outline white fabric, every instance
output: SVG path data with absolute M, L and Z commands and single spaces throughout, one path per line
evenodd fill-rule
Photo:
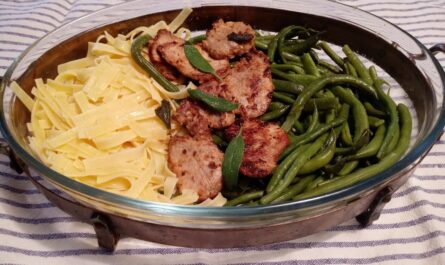
M 99 249 L 91 226 L 79 222 L 65 214 L 46 200 L 24 176 L 20 176 L 10 169 L 6 157 L 0 157 L 0 263 L 13 264 L 228 264 L 236 263 L 289 264 L 445 264 L 445 172 L 445 136 L 434 147 L 406 184 L 396 194 L 393 199 L 385 208 L 379 220 L 366 229 L 360 229 L 354 220 L 340 225 L 328 231 L 300 239 L 257 248 L 208 250 L 173 247 L 131 239 L 122 239 L 113 255 Z M 35 40 L 54 28 L 66 22 L 105 7 L 122 2 L 118 0 L 104 1 L 82 0 L 40 0 L 36 1 L 22 0 L 0 0 L 0 75 L 2 75 L 15 57 Z M 376 0 L 343 0 L 339 2 L 360 8 L 382 17 L 406 30 L 428 47 L 439 42 L 445 42 L 445 0 Z M 445 55 L 437 55 L 442 65 L 445 66 Z

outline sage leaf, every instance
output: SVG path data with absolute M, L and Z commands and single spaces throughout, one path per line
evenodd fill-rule
M 168 101 L 163 99 L 161 102 L 161 105 L 157 108 L 155 110 L 156 115 L 162 120 L 168 129 L 171 129 L 171 107 Z
M 208 106 L 212 109 L 216 111 L 224 112 L 228 112 L 233 110 L 239 107 L 239 105 L 235 103 L 233 103 L 225 99 L 214 96 L 207 93 L 203 91 L 197 89 L 191 90 L 193 89 L 188 89 L 187 91 L 192 98 L 201 102 L 202 102 Z
M 194 46 L 190 43 L 186 43 L 184 46 L 184 51 L 187 58 L 191 65 L 203 72 L 211 74 L 216 77 L 219 81 L 223 81 L 222 80 L 213 68 L 209 63 Z
M 222 166 L 222 171 L 224 183 L 224 186 L 228 188 L 228 189 L 232 189 L 236 187 L 238 183 L 238 179 L 239 171 L 242 161 L 244 152 L 244 141 L 242 135 L 242 128 L 236 137 L 231 140 L 225 151 Z

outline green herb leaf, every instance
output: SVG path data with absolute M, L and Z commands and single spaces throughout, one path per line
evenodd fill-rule
M 189 89 L 187 90 L 190 96 L 194 99 L 200 101 L 204 103 L 211 108 L 216 111 L 224 112 L 228 112 L 233 110 L 239 107 L 239 105 L 231 102 L 225 99 L 214 96 L 200 90 L 196 89 L 192 90 L 193 89 Z
M 188 60 L 194 67 L 203 72 L 212 74 L 214 76 L 220 81 L 222 81 L 221 77 L 219 77 L 215 70 L 213 68 L 209 63 L 194 46 L 190 43 L 186 43 L 184 46 L 184 51 L 186 56 Z
M 239 171 L 243 157 L 244 151 L 244 141 L 242 135 L 242 128 L 236 137 L 232 139 L 226 149 L 222 166 L 222 171 L 224 182 L 224 186 L 230 189 L 237 187 Z
M 168 101 L 163 99 L 160 106 L 157 108 L 155 110 L 156 115 L 162 120 L 168 129 L 171 129 L 171 107 Z

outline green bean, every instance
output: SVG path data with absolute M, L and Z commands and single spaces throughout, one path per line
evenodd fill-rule
M 282 57 L 290 61 L 301 63 L 301 59 L 300 56 L 292 54 L 293 53 L 283 52 Z
M 291 38 L 295 36 L 302 31 L 306 31 L 308 30 L 304 28 L 299 26 L 291 25 L 281 30 L 277 35 L 277 48 L 279 56 L 282 61 L 286 63 L 287 59 L 283 56 L 284 51 L 285 53 L 284 46 L 284 40 L 288 38 L 289 37 Z
M 358 75 L 356 70 L 352 64 L 347 60 L 346 60 L 345 64 L 346 68 L 346 72 L 347 74 L 355 77 L 358 78 Z
M 296 157 L 282 179 L 276 184 L 272 190 L 260 199 L 260 204 L 268 204 L 280 196 L 280 195 L 291 183 L 298 173 L 301 168 L 310 158 L 316 154 L 323 145 L 328 135 L 324 134 L 312 143 L 310 144 L 302 151 Z
M 368 114 L 368 120 L 370 127 L 376 128 L 384 124 L 385 122 L 385 120 L 377 118 L 378 117 L 370 116 Z
M 307 186 L 310 183 L 315 179 L 315 175 L 310 175 L 301 179 L 295 184 L 291 186 L 277 198 L 271 202 L 273 203 L 277 203 L 284 202 L 289 200 L 296 195 L 302 192 Z
M 335 152 L 335 154 L 340 155 L 350 154 L 351 153 L 355 151 L 356 149 L 353 147 L 336 147 Z
M 338 171 L 337 175 L 342 176 L 348 175 L 349 174 L 357 168 L 359 164 L 359 160 L 354 160 L 352 161 L 346 162 L 339 172 Z
M 311 57 L 311 58 L 315 64 L 316 65 L 320 64 L 319 63 L 320 59 L 318 56 L 317 52 L 313 49 L 312 49 L 308 52 Z
M 382 159 L 387 153 L 388 144 L 389 144 L 391 140 L 394 136 L 396 132 L 396 127 L 398 123 L 399 118 L 397 112 L 396 105 L 392 98 L 385 93 L 382 88 L 383 81 L 378 81 L 374 85 L 379 98 L 384 105 L 389 115 L 389 120 L 385 137 L 378 153 L 377 154 L 377 158 Z
M 276 69 L 271 69 L 272 74 L 274 74 L 274 75 L 287 80 L 306 87 L 307 86 L 313 81 L 318 78 L 314 76 L 309 75 L 293 74 L 286 73 L 280 70 Z
M 318 154 L 312 158 L 303 165 L 298 173 L 303 175 L 311 173 L 323 167 L 331 161 L 335 154 L 336 136 L 334 131 L 332 131 L 327 140 L 325 144 L 327 147 Z
M 309 145 L 302 145 L 291 152 L 276 168 L 266 188 L 266 192 L 269 193 L 273 191 L 283 177 L 284 175 L 290 167 L 296 158 L 304 149 L 308 148 Z
M 218 135 L 214 134 L 212 134 L 212 138 L 214 143 L 219 146 L 226 145 L 228 144 Z
M 279 34 L 277 34 L 269 43 L 267 49 L 267 54 L 270 62 L 274 62 L 275 59 L 275 55 L 277 50 Z
M 284 49 L 283 50 L 283 51 L 294 54 L 299 55 L 309 50 L 318 42 L 319 38 L 319 34 L 314 34 L 303 40 L 293 40 L 294 42 L 293 43 L 287 42 Z
M 317 67 L 316 67 L 315 63 L 309 53 L 304 53 L 301 57 L 303 64 L 305 72 L 310 75 L 313 75 L 319 78 L 320 74 Z
M 268 43 L 264 43 L 262 40 L 256 39 L 255 43 L 255 47 L 260 50 L 268 50 Z
M 348 119 L 349 111 L 349 105 L 343 104 L 340 111 L 339 115 L 332 121 L 328 123 L 317 126 L 317 128 L 313 132 L 306 134 L 301 135 L 296 142 L 291 144 L 284 150 L 280 156 L 279 160 L 281 160 L 297 148 L 302 145 L 312 141 L 329 130 L 338 126 L 342 124 Z
M 363 103 L 364 107 L 365 107 L 366 111 L 369 115 L 373 115 L 379 117 L 383 117 L 384 119 L 387 115 L 386 113 L 382 111 L 375 108 L 371 103 L 367 102 Z
M 293 104 L 295 100 L 287 95 L 282 93 L 283 92 L 274 92 L 272 93 L 272 97 L 275 101 L 276 100 L 280 101 L 286 104 Z
M 378 77 L 377 71 L 375 67 L 376 66 L 371 66 L 370 68 L 369 66 L 368 72 L 369 70 L 369 74 L 374 84 L 379 78 Z
M 297 132 L 297 133 L 301 134 L 304 133 L 305 129 L 304 131 L 304 126 L 297 120 L 296 120 L 293 126 L 293 128 L 295 128 Z
M 259 206 L 260 204 L 258 200 L 254 200 L 250 202 L 246 204 L 244 205 L 246 206 Z
M 299 118 L 300 115 L 305 103 L 316 93 L 322 89 L 327 85 L 331 85 L 346 84 L 351 85 L 360 89 L 368 94 L 372 96 L 372 98 L 376 98 L 376 96 L 373 88 L 359 79 L 346 75 L 337 75 L 335 76 L 330 76 L 322 77 L 310 83 L 310 84 L 297 98 L 294 102 L 285 121 L 282 126 L 282 127 L 286 132 L 290 130 L 295 120 Z
M 203 35 L 198 35 L 193 37 L 188 40 L 188 42 L 190 42 L 192 44 L 196 44 L 200 42 L 201 42 L 206 39 L 206 34 L 201 34 Z
M 339 104 L 339 102 L 337 98 L 326 97 L 324 98 L 313 98 L 307 101 L 303 107 L 303 111 L 309 112 L 314 111 L 315 108 L 319 108 L 317 109 L 322 110 L 336 109 Z
M 284 40 L 284 49 L 290 48 L 290 46 L 298 45 L 303 43 L 306 40 L 302 39 L 286 39 L 288 40 Z M 293 53 L 292 51 L 291 53 Z
M 257 34 L 256 36 L 256 40 L 264 41 L 268 42 L 266 41 L 270 41 L 277 35 L 275 34 L 265 35 Z
M 226 202 L 224 206 L 236 206 L 242 204 L 247 203 L 253 200 L 260 198 L 264 195 L 264 191 L 254 191 L 242 195 Z
M 142 52 L 142 48 L 146 46 L 151 38 L 149 35 L 143 35 L 134 40 L 131 46 L 131 53 L 132 57 L 136 63 L 154 79 L 166 90 L 172 92 L 177 92 L 180 90 L 176 86 L 166 79 L 163 75 L 159 73 L 156 69 L 148 60 L 143 57 Z
M 296 141 L 297 140 L 297 136 L 292 132 L 291 131 L 287 133 L 288 135 L 289 140 L 292 142 Z
M 329 44 L 323 41 L 322 41 L 318 44 L 322 49 L 337 65 L 343 69 L 345 68 L 344 63 L 344 62 L 340 56 L 329 46 Z
M 283 108 L 287 106 L 290 106 L 288 105 L 287 105 L 281 102 L 275 101 L 273 103 L 272 101 L 270 105 L 269 106 L 268 111 L 271 111 Z
M 238 180 L 239 170 L 243 158 L 244 150 L 244 141 L 242 135 L 242 128 L 236 137 L 232 139 L 226 149 L 222 165 L 222 171 L 224 186 L 230 190 L 237 186 Z
M 305 74 L 305 70 L 302 68 L 294 64 L 274 64 L 276 63 L 271 64 L 271 66 L 272 69 L 284 70 L 293 71 L 298 74 Z
M 290 107 L 290 106 L 287 105 L 282 108 L 271 111 L 266 113 L 261 116 L 260 115 L 260 119 L 264 121 L 268 121 L 276 119 L 280 117 L 285 114 Z
M 325 116 L 325 123 L 329 123 L 333 121 L 336 117 L 336 111 L 335 109 L 332 109 L 328 110 L 328 111 Z
M 368 71 L 368 70 L 360 60 L 356 54 L 352 51 L 348 45 L 344 45 L 343 47 L 343 51 L 347 57 L 349 61 L 354 67 L 355 68 L 360 79 L 361 79 L 366 83 L 370 85 L 374 84 L 373 83 L 372 79 Z
M 282 57 L 290 61 L 299 62 L 301 62 L 301 60 L 299 56 L 287 52 L 283 52 Z M 263 41 L 256 40 L 255 43 L 255 47 L 258 49 L 267 51 L 269 46 L 268 44 L 263 42 Z
M 306 186 L 305 190 L 304 191 L 306 192 L 314 189 L 318 187 L 318 185 L 319 185 L 325 181 L 323 177 L 321 176 L 318 177 Z
M 319 123 L 319 114 L 318 109 L 316 106 L 313 113 L 314 114 L 310 117 L 312 118 L 306 131 L 306 134 L 310 134 L 315 130 Z
M 342 70 L 333 65 L 332 65 L 329 63 L 323 60 L 319 60 L 318 65 L 322 67 L 323 67 L 328 70 L 332 73 L 337 74 L 341 74 L 342 72 Z
M 336 86 L 330 89 L 340 100 L 352 106 L 352 113 L 354 120 L 354 130 L 353 143 L 357 148 L 359 141 L 363 141 L 362 144 L 366 144 L 369 140 L 369 125 L 367 116 L 366 111 L 364 107 L 361 103 L 350 91 L 343 88 L 339 86 Z M 365 133 L 368 132 L 368 134 Z
M 317 65 L 318 72 L 320 73 L 320 76 L 326 76 L 333 75 L 333 73 L 329 70 L 324 67 L 323 67 L 319 65 Z
M 382 144 L 386 130 L 386 126 L 382 125 L 378 127 L 376 132 L 374 136 L 370 142 L 365 146 L 359 149 L 355 154 L 348 156 L 345 157 L 340 160 L 344 161 L 348 161 L 357 160 L 370 157 L 376 155 L 380 148 Z
M 341 131 L 341 138 L 343 143 L 349 146 L 352 146 L 353 144 L 353 140 L 351 135 L 349 126 L 348 122 L 345 122 Z
M 393 136 L 388 144 L 388 146 L 386 150 L 387 152 L 391 152 L 395 147 L 397 144 L 400 133 L 400 131 L 399 124 L 397 123 L 394 130 L 395 130 L 394 136 Z
M 217 97 L 200 90 L 196 89 L 188 89 L 188 94 L 194 99 L 200 101 L 204 103 L 211 108 L 216 111 L 224 112 L 228 112 L 238 108 L 240 106 L 225 99 Z
M 367 167 L 359 169 L 350 174 L 342 177 L 337 180 L 322 186 L 316 189 L 299 195 L 298 199 L 302 199 L 316 196 L 337 190 L 340 190 L 351 185 L 364 180 L 389 168 L 403 156 L 408 149 L 410 142 L 412 127 L 412 122 L 411 115 L 407 107 L 400 103 L 397 108 L 400 118 L 401 127 L 399 139 L 395 149 L 390 152 L 377 163 Z
M 282 92 L 292 93 L 293 94 L 298 95 L 304 90 L 304 86 L 303 85 L 294 83 L 289 81 L 283 80 L 273 79 L 272 81 L 275 87 L 275 91 Z

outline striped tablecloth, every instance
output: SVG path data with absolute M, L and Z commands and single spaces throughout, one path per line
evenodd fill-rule
M 153 264 L 248 264 L 252 263 L 271 264 L 445 264 L 445 137 L 434 147 L 406 184 L 395 195 L 392 201 L 387 205 L 378 221 L 367 229 L 360 229 L 355 221 L 344 223 L 328 231 L 297 240 L 254 248 L 228 249 L 199 249 L 172 247 L 131 239 L 122 239 L 113 255 L 98 248 L 94 232 L 91 226 L 78 222 L 55 207 L 42 196 L 25 177 L 11 170 L 5 157 L 0 157 L 0 263 L 5 264 Z M 61 24 L 108 6 L 122 2 L 118 0 L 101 1 L 85 0 L 0 0 L 0 76 L 4 73 L 15 57 L 35 40 Z M 360 8 L 382 17 L 405 29 L 428 47 L 439 42 L 445 42 L 445 0 L 374 0 L 343 0 L 339 2 Z M 445 67 L 445 55 L 438 55 L 441 64 Z

